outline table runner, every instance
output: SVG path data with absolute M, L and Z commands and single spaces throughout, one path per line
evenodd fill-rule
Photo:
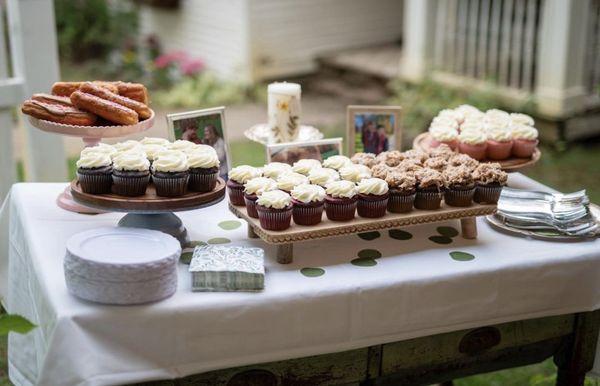
M 180 264 L 178 292 L 171 298 L 155 304 L 136 306 L 103 306 L 80 300 L 68 294 L 61 267 L 67 238 L 78 231 L 115 224 L 123 214 L 80 215 L 62 210 L 53 203 L 66 184 L 15 184 L 0 214 L 0 293 L 9 312 L 21 314 L 39 326 L 27 335 L 9 334 L 9 375 L 14 384 L 108 385 L 172 378 L 223 368 L 341 351 L 490 324 L 599 309 L 600 303 L 600 240 L 561 244 L 510 236 L 493 231 L 482 218 L 478 219 L 479 239 L 469 241 L 453 235 L 459 221 L 408 227 L 392 232 L 384 231 L 358 236 L 354 235 L 296 244 L 294 263 L 285 266 L 275 262 L 275 248 L 257 240 L 247 239 L 245 224 L 228 212 L 225 201 L 213 207 L 179 213 L 194 241 L 263 247 L 266 251 L 266 290 L 260 293 L 192 293 L 187 266 Z M 543 186 L 519 174 L 511 174 L 509 185 L 540 190 Z

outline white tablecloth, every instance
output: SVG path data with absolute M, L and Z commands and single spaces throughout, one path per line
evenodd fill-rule
M 495 323 L 600 309 L 600 241 L 553 243 L 508 236 L 492 230 L 482 219 L 478 219 L 479 235 L 478 240 L 466 240 L 456 236 L 448 246 L 434 243 L 427 238 L 436 234 L 436 224 L 403 228 L 414 236 L 409 240 L 395 240 L 384 231 L 376 240 L 362 240 L 357 235 L 297 244 L 293 265 L 280 265 L 275 262 L 274 249 L 258 240 L 247 240 L 245 225 L 233 230 L 220 229 L 218 222 L 237 219 L 227 211 L 225 202 L 211 208 L 179 213 L 194 240 L 206 241 L 216 237 L 230 239 L 232 244 L 263 246 L 267 252 L 266 290 L 261 293 L 191 293 L 187 265 L 180 265 L 178 292 L 171 298 L 155 304 L 140 306 L 103 306 L 79 300 L 68 293 L 64 281 L 62 263 L 67 237 L 83 230 L 116 224 L 121 214 L 81 215 L 60 210 L 53 202 L 65 184 L 19 184 L 14 186 L 1 213 L 0 291 L 9 312 L 23 315 L 40 326 L 27 335 L 11 334 L 9 338 L 10 379 L 17 385 L 105 385 L 180 377 L 210 370 L 345 350 Z M 362 249 L 375 249 L 382 254 L 374 267 L 357 266 L 350 263 Z M 511 186 L 540 189 L 540 185 L 517 173 L 511 176 Z M 322 267 L 326 273 L 319 277 L 306 277 L 299 270 L 304 267 Z M 458 261 L 450 258 L 449 251 L 463 251 L 476 256 L 472 261 Z M 460 228 L 457 221 L 444 224 Z

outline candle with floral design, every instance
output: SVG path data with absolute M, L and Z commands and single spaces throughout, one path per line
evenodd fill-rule
M 301 95 L 301 88 L 300 84 L 283 82 L 279 82 L 268 84 L 268 124 L 270 128 L 271 134 L 269 142 L 275 143 L 290 142 L 297 139 L 300 125 L 300 121 L 301 107 L 300 103 Z

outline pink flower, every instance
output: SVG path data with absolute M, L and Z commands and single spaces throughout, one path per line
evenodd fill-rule
M 154 62 L 155 67 L 160 69 L 168 67 L 170 65 L 187 59 L 187 54 L 182 51 L 175 51 L 169 53 L 163 54 L 157 57 Z
M 197 58 L 191 58 L 186 60 L 185 60 L 180 63 L 181 72 L 185 75 L 194 75 L 200 72 L 205 67 L 204 63 L 201 59 Z

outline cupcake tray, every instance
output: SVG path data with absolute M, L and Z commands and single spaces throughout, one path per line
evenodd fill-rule
M 439 210 L 421 210 L 415 209 L 407 213 L 393 213 L 387 212 L 385 216 L 376 219 L 357 217 L 347 222 L 336 222 L 328 220 L 324 212 L 322 222 L 313 226 L 301 226 L 292 222 L 291 227 L 283 231 L 264 230 L 260 225 L 259 219 L 248 216 L 246 206 L 236 206 L 229 203 L 229 209 L 234 215 L 247 221 L 248 225 L 248 237 L 253 238 L 260 238 L 267 243 L 277 245 L 277 261 L 282 264 L 287 264 L 293 262 L 293 246 L 295 242 L 305 241 L 393 228 L 414 225 L 439 222 L 456 219 L 460 219 L 462 236 L 467 239 L 475 239 L 477 235 L 476 217 L 489 215 L 495 213 L 497 209 L 497 204 L 480 204 L 474 203 L 468 207 L 449 207 L 444 202 Z
M 502 169 L 506 172 L 514 172 L 535 164 L 541 158 L 541 152 L 537 146 L 531 158 L 523 158 L 513 157 L 503 160 L 493 160 L 485 159 L 480 162 L 496 162 L 500 164 Z M 427 152 L 431 149 L 431 139 L 430 134 L 426 132 L 418 135 L 413 142 L 413 148 Z
M 91 194 L 83 192 L 77 180 L 72 181 L 70 185 L 70 192 L 76 202 L 89 207 L 105 211 L 124 212 L 129 213 L 120 219 L 118 225 L 124 227 L 142 228 L 156 230 L 169 234 L 179 240 L 183 247 L 189 242 L 187 231 L 182 222 L 173 212 L 184 211 L 212 206 L 223 200 L 225 193 L 225 181 L 219 177 L 214 191 L 204 193 L 190 192 L 178 197 L 157 197 L 153 183 L 149 184 L 145 195 L 134 197 L 128 197 L 115 194 Z

